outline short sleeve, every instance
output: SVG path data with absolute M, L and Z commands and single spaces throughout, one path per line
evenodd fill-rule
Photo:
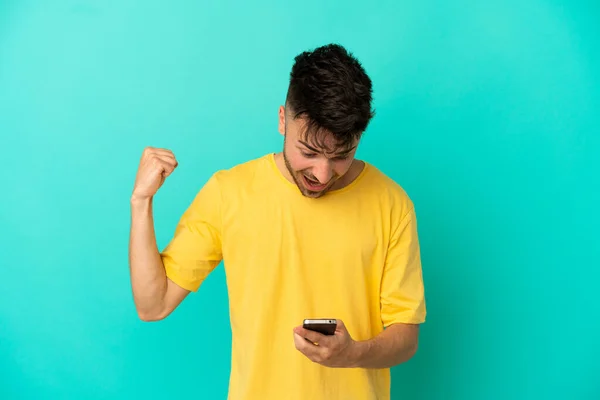
M 201 284 L 222 260 L 221 231 L 221 195 L 217 176 L 213 175 L 199 191 L 191 204 L 183 214 L 177 225 L 172 239 L 161 253 L 161 257 L 165 268 L 167 277 L 181 287 L 191 291 L 197 291 Z
M 382 322 L 385 327 L 395 323 L 419 324 L 425 321 L 426 311 L 419 241 L 417 231 L 417 222 L 413 205 L 400 221 L 393 227 L 386 258 L 381 285 L 381 308 Z

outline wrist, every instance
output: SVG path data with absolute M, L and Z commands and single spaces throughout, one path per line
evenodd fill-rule
M 152 201 L 152 197 L 140 196 L 133 194 L 132 194 L 130 199 L 130 203 L 132 206 L 141 205 L 147 205 L 151 203 Z
M 349 356 L 349 360 L 350 364 L 349 367 L 354 368 L 361 368 L 364 363 L 364 361 L 367 357 L 369 353 L 371 346 L 371 341 L 353 341 L 350 348 Z
M 150 210 L 152 207 L 152 197 L 140 197 L 133 195 L 132 195 L 130 200 L 130 204 L 132 211 L 137 212 L 144 212 Z

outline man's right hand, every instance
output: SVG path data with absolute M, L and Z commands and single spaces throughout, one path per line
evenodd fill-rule
M 150 147 L 146 147 L 143 152 L 137 173 L 131 200 L 131 219 L 129 253 L 130 274 L 134 301 L 139 317 L 145 321 L 155 321 L 163 319 L 168 315 L 180 304 L 190 291 L 180 287 L 167 277 L 165 268 L 159 251 L 157 247 L 152 210 L 152 199 L 167 178 L 178 165 L 174 155 L 170 150 Z
M 167 177 L 171 174 L 178 165 L 178 163 L 172 151 L 165 149 L 149 147 L 144 149 L 140 162 L 136 177 L 132 196 L 132 200 L 146 200 L 151 199 L 162 185 Z

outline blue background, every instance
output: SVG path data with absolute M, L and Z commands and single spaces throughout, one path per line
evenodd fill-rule
M 226 398 L 230 361 L 230 337 L 227 296 L 222 266 L 218 268 L 199 292 L 190 296 L 168 319 L 155 324 L 138 321 L 131 297 L 128 266 L 129 199 L 141 151 L 146 145 L 172 149 L 181 163 L 155 199 L 155 222 L 159 248 L 169 241 L 179 217 L 211 173 L 283 147 L 277 128 L 277 107 L 283 102 L 294 55 L 331 41 L 343 44 L 359 58 L 374 81 L 376 117 L 365 136 L 358 154 L 397 180 L 414 200 L 419 218 L 428 304 L 428 321 L 423 327 L 419 353 L 410 362 L 393 369 L 393 399 L 600 399 L 600 306 L 597 293 L 600 274 L 599 212 L 600 194 L 600 4 L 590 1 L 351 1 L 255 2 L 143 1 L 6 1 L 0 1 L 0 237 L 0 399 L 101 399 Z

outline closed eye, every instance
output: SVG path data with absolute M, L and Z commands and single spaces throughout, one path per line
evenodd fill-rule
M 335 157 L 334 160 L 345 160 L 349 158 L 349 154 L 344 154 L 346 155 L 340 155 Z

